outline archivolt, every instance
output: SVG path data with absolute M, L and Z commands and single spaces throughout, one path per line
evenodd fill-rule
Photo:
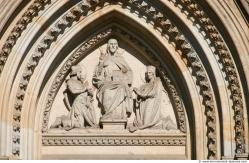
M 57 74 L 57 76 L 52 77 L 53 83 L 49 82 L 50 89 L 48 93 L 42 94 L 42 96 L 47 96 L 48 94 L 48 100 L 43 104 L 39 105 L 39 108 L 44 109 L 45 106 L 46 108 L 44 114 L 43 123 L 44 121 L 43 128 L 45 132 L 47 129 L 47 124 L 50 108 L 52 104 L 54 96 L 55 96 L 58 89 L 63 80 L 68 72 L 69 69 L 71 65 L 72 65 L 79 61 L 79 57 L 83 57 L 87 52 L 90 49 L 94 48 L 94 46 L 98 46 L 103 40 L 104 39 L 110 35 L 114 34 L 115 35 L 117 34 L 122 36 L 128 40 L 128 42 L 130 42 L 136 46 L 141 47 L 141 49 L 145 49 L 144 55 L 145 54 L 150 55 L 146 57 L 148 58 L 155 58 L 153 62 L 159 62 L 157 61 L 161 59 L 157 59 L 149 49 L 153 48 L 149 48 L 138 41 L 134 36 L 136 34 L 127 34 L 127 33 L 123 31 L 117 32 L 116 30 L 112 30 L 112 32 L 107 30 L 108 31 L 93 34 L 91 33 L 94 37 L 89 40 L 84 40 L 84 42 L 78 50 L 71 56 L 69 58 L 67 61 L 65 61 L 64 65 Z M 177 94 L 177 93 L 174 88 L 174 85 L 172 85 L 167 77 L 167 74 L 165 77 L 165 72 L 164 70 L 160 71 L 163 73 L 164 79 L 168 86 L 171 87 L 170 90 L 173 97 L 174 95 L 174 104 L 177 104 L 176 108 L 179 116 L 183 117 L 184 118 L 182 115 L 183 111 L 181 105 L 181 100 Z M 117 11 L 108 14 L 110 19 L 113 20 L 113 15 L 116 15 Z M 81 34 L 85 33 L 89 33 L 88 29 L 83 31 L 79 34 L 76 35 L 81 35 L 84 39 L 85 37 L 86 36 Z M 104 28 L 104 26 L 95 23 L 94 25 L 89 25 L 93 27 L 95 27 L 101 26 L 101 28 Z M 95 22 L 99 22 L 101 21 L 98 21 L 103 19 L 108 20 L 106 17 L 102 17 L 97 20 L 95 20 Z M 131 23 L 123 23 L 130 27 L 129 30 L 134 29 L 131 27 Z M 98 11 L 95 15 L 93 14 L 91 18 L 95 18 L 96 15 L 98 15 Z M 119 14 L 119 19 L 123 18 L 124 16 Z M 77 24 L 78 28 L 82 26 L 82 24 Z M 66 32 L 74 32 L 75 34 L 75 31 L 71 30 Z M 139 33 L 140 30 L 136 30 L 136 33 Z M 145 40 L 149 40 L 148 39 L 144 39 L 144 42 L 146 42 Z M 51 74 L 46 75 L 51 77 Z M 154 43 L 153 39 L 150 41 Z M 180 127 L 184 126 L 185 125 L 180 125 Z M 94 28 L 93 31 L 97 30 Z M 71 41 L 74 42 L 73 38 Z M 76 42 L 80 42 L 82 41 L 78 41 Z M 60 55 L 58 54 L 58 56 L 62 56 Z M 57 60 L 59 59 L 55 59 L 53 60 Z M 111 23 L 113 23 L 112 20 Z M 50 73 L 52 72 L 47 72 Z
M 36 48 L 37 52 L 33 54 L 25 68 L 21 81 L 19 85 L 13 117 L 13 127 L 14 131 L 13 142 L 13 155 L 19 155 L 20 133 L 20 127 L 22 105 L 28 84 L 35 68 L 44 54 L 49 48 L 52 43 L 55 42 L 58 35 L 63 34 L 65 28 L 70 27 L 73 22 L 77 21 L 82 16 L 86 16 L 90 13 L 107 5 L 121 5 L 125 8 L 132 10 L 138 11 L 140 15 L 144 15 L 149 22 L 153 22 L 155 29 L 160 31 L 163 36 L 167 37 L 182 55 L 182 57 L 187 59 L 190 66 L 193 70 L 193 74 L 198 80 L 197 84 L 201 89 L 201 93 L 206 110 L 207 122 L 208 128 L 207 130 L 208 146 L 209 153 L 207 157 L 210 158 L 217 158 L 216 131 L 216 118 L 215 104 L 212 89 L 206 72 L 196 52 L 175 25 L 173 25 L 161 8 L 160 6 L 161 2 L 150 2 L 146 0 L 131 0 L 127 1 L 121 0 L 116 1 L 108 0 L 90 0 L 88 4 L 86 0 L 79 3 L 72 8 L 51 28 Z M 222 62 L 222 66 L 227 78 L 225 78 L 228 82 L 230 84 L 229 89 L 231 91 L 235 116 L 235 129 L 236 153 L 245 153 L 245 147 L 243 119 L 243 104 L 242 93 L 236 67 L 233 62 L 232 57 L 223 40 L 222 37 L 211 21 L 197 3 L 191 0 L 180 0 L 175 2 L 176 6 L 182 8 L 193 18 L 195 23 L 199 23 L 202 28 L 201 28 L 207 35 L 215 49 L 215 53 Z M 22 17 L 13 30 L 3 46 L 2 50 L 0 53 L 0 76 L 5 65 L 7 59 L 18 38 L 32 20 L 40 11 L 49 6 L 50 0 L 35 0 L 34 2 Z
M 176 4 L 179 8 L 184 10 L 189 19 L 195 23 L 200 25 L 201 29 L 206 35 L 208 37 L 204 37 L 206 41 L 208 39 L 212 41 L 208 44 L 215 49 L 214 53 L 219 57 L 219 60 L 222 64 L 221 70 L 224 71 L 226 76 L 225 79 L 228 80 L 229 88 L 228 88 L 231 92 L 231 98 L 233 102 L 233 106 L 235 118 L 235 131 L 236 149 L 236 153 L 240 154 L 245 153 L 245 145 L 244 124 L 243 107 L 244 109 L 242 94 L 239 77 L 236 68 L 233 58 L 228 48 L 221 35 L 215 26 L 212 21 L 202 9 L 200 5 L 193 0 L 179 0 L 175 2 L 171 1 Z
M 131 6 L 133 10 L 137 10 L 139 13 L 139 15 L 144 15 L 148 20 L 152 21 L 156 28 L 160 28 L 162 34 L 168 37 L 179 51 L 181 51 L 182 57 L 186 58 L 191 67 L 193 71 L 193 75 L 197 78 L 198 82 L 196 84 L 200 86 L 201 94 L 203 97 L 203 102 L 205 107 L 205 111 L 207 118 L 207 128 L 208 158 L 216 158 L 217 151 L 216 138 L 216 115 L 214 100 L 211 85 L 207 76 L 204 68 L 197 54 L 192 47 L 178 29 L 175 25 L 173 25 L 169 19 L 165 20 L 165 16 L 160 13 L 155 12 L 156 8 L 151 9 L 148 13 L 143 6 L 135 6 L 133 3 L 129 4 L 124 3 L 123 5 Z M 27 86 L 36 66 L 41 58 L 42 58 L 46 50 L 48 50 L 51 44 L 51 43 L 55 41 L 57 36 L 64 32 L 65 28 L 72 25 L 73 21 L 78 20 L 78 16 L 83 13 L 86 17 L 90 13 L 92 13 L 88 11 L 96 9 L 98 3 L 93 5 L 83 2 L 78 4 L 78 5 L 68 12 L 51 28 L 47 34 L 41 41 L 36 49 L 37 49 L 28 63 L 22 76 L 22 79 L 19 85 L 19 89 L 17 94 L 17 98 L 15 106 L 16 112 L 14 112 L 14 134 L 19 136 L 20 130 L 20 112 L 25 94 Z M 19 154 L 18 149 L 14 147 L 13 154 Z M 14 139 L 13 144 L 20 143 Z M 147 7 L 150 8 L 153 6 Z

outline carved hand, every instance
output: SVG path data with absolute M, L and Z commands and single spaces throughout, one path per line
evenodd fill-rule
M 104 60 L 105 52 L 103 48 L 101 47 L 99 48 L 100 54 L 99 60 L 102 61 Z

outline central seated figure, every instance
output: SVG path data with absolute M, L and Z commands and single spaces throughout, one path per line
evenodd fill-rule
M 97 89 L 97 97 L 99 104 L 102 109 L 102 116 L 100 120 L 100 123 L 110 122 L 114 123 L 123 122 L 127 123 L 127 117 L 132 113 L 133 109 L 133 105 L 131 85 L 132 84 L 133 76 L 131 68 L 130 68 L 122 55 L 122 53 L 119 48 L 118 43 L 116 39 L 109 39 L 106 51 L 100 49 L 100 53 L 99 63 L 96 67 L 93 77 L 93 84 Z

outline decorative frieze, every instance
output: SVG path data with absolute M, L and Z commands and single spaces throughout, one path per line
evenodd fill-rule
M 63 135 L 57 136 L 59 135 L 43 135 L 42 138 L 42 145 L 45 146 L 185 146 L 186 144 L 186 137 L 177 135 L 171 136 L 161 136 L 157 135 L 149 136 L 125 136 L 127 135 L 119 136 L 97 136 L 93 135 L 89 136 L 84 135 L 78 136 L 68 135 L 70 136 Z
M 174 107 L 176 108 L 177 116 L 176 114 L 177 120 L 177 121 L 179 128 L 182 132 L 186 132 L 187 131 L 186 124 L 186 118 L 187 120 L 185 113 L 181 98 L 180 97 L 174 85 L 168 76 L 168 75 L 164 69 L 163 68 L 159 68 L 159 70 L 163 79 L 163 81 L 167 84 L 165 84 L 169 91 L 170 97 L 172 97 Z

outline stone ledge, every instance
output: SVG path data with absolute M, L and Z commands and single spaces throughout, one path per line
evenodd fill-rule
M 133 159 L 131 160 L 137 159 L 141 160 L 142 159 L 147 159 L 151 160 L 158 159 L 171 159 L 169 160 L 175 159 L 179 160 L 180 159 L 185 159 L 187 158 L 186 153 L 186 147 L 184 146 L 42 146 L 41 155 L 41 159 L 50 159 L 48 160 L 54 159 L 58 160 L 59 159 L 71 159 L 69 160 L 76 159 L 82 159 L 80 160 L 92 159 L 96 160 L 97 159 L 106 160 L 104 159 L 111 160 L 116 160 Z
M 101 125 L 102 125 L 104 130 L 124 130 L 125 128 L 125 126 L 127 122 L 127 120 L 100 120 Z
M 236 160 L 248 160 L 249 158 L 249 153 L 243 153 L 241 154 L 236 154 L 235 157 Z
M 10 157 L 6 156 L 0 156 L 0 160 L 10 160 Z
M 221 160 L 234 160 L 234 157 L 232 156 L 223 156 L 222 155 Z

